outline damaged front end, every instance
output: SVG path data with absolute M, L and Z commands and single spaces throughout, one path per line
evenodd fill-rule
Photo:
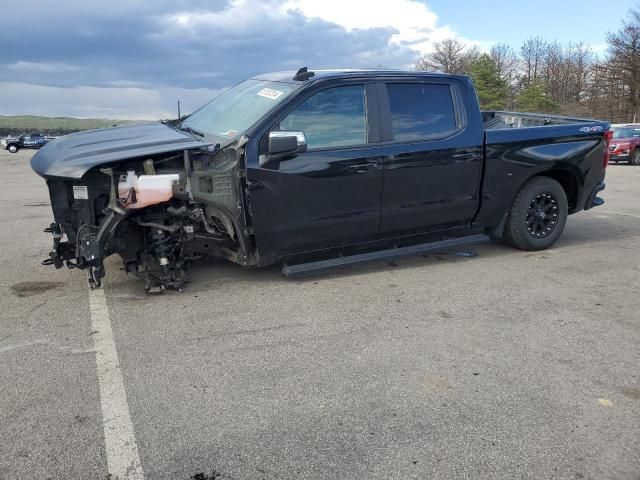
M 104 259 L 116 253 L 122 258 L 125 271 L 142 277 L 148 292 L 159 293 L 169 288 L 181 291 L 186 280 L 186 270 L 193 261 L 206 256 L 221 257 L 245 266 L 254 264 L 242 194 L 244 187 L 244 147 L 247 137 L 242 137 L 224 148 L 202 146 L 152 154 L 94 165 L 79 178 L 46 177 L 55 221 L 45 231 L 53 235 L 53 250 L 42 264 L 87 270 L 90 288 L 100 287 L 105 274 Z

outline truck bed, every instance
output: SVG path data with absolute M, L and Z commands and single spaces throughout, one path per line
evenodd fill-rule
M 511 205 L 517 192 L 528 178 L 538 175 L 550 176 L 563 185 L 567 193 L 570 214 L 594 206 L 593 194 L 604 180 L 608 149 L 606 133 L 610 126 L 608 122 L 552 115 L 509 112 L 482 112 L 486 148 L 482 206 L 475 221 L 487 225 L 496 224 L 496 213 L 504 217 L 504 205 Z
M 554 115 L 501 111 L 483 111 L 482 114 L 483 125 L 485 130 L 490 130 L 516 128 L 522 128 L 553 125 L 563 125 L 581 123 L 588 123 L 595 122 L 595 120 L 582 118 Z

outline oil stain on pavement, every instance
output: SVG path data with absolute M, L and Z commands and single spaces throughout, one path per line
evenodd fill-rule
M 40 281 L 29 281 L 17 283 L 11 286 L 12 293 L 18 297 L 26 297 L 41 294 L 54 289 L 62 285 L 58 282 Z

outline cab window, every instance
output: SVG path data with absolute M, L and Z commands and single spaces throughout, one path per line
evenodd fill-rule
M 299 105 L 280 122 L 278 130 L 287 131 L 303 131 L 306 137 L 308 149 L 355 146 L 367 144 L 367 124 L 364 85 L 352 85 L 329 88 L 314 94 Z
M 444 84 L 414 83 L 392 83 L 387 85 L 392 121 L 393 137 L 395 141 L 406 141 L 429 140 L 443 138 L 454 133 L 458 130 L 450 85 Z

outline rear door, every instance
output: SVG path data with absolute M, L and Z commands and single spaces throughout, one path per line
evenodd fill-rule
M 250 207 L 258 249 L 263 259 L 346 245 L 376 239 L 379 227 L 382 185 L 381 157 L 378 145 L 379 135 L 377 96 L 375 84 L 363 82 L 342 82 L 338 85 L 320 86 L 303 94 L 276 119 L 269 130 L 304 131 L 307 141 L 307 151 L 274 165 L 261 166 L 256 158 L 250 158 L 247 171 Z M 261 143 L 259 154 L 266 153 L 265 134 Z
M 382 127 L 381 133 L 386 155 L 383 171 L 382 207 L 380 237 L 414 234 L 469 226 L 478 208 L 483 156 L 483 133 L 476 98 L 469 98 L 469 86 L 455 79 L 441 78 L 415 81 L 400 80 L 386 82 L 378 86 Z

